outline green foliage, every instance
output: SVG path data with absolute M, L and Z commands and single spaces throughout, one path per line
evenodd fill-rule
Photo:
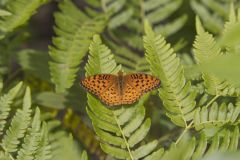
M 223 103 L 219 106 L 215 101 L 209 108 L 207 106 L 201 107 L 203 108 L 198 108 L 195 110 L 194 121 L 194 127 L 198 130 L 205 128 L 212 128 L 217 127 L 215 128 L 220 128 L 225 125 L 236 125 L 238 122 L 238 118 L 240 111 L 239 101 L 236 106 L 236 107 L 231 103 L 227 104 Z
M 75 79 L 79 64 L 86 53 L 92 36 L 96 33 L 100 33 L 104 28 L 106 16 L 102 15 L 98 16 L 93 19 L 87 17 L 84 13 L 77 9 L 77 7 L 70 1 L 66 0 L 59 4 L 60 12 L 55 13 L 55 19 L 56 25 L 54 29 L 57 36 L 53 40 L 53 46 L 49 46 L 49 53 L 53 61 L 49 61 L 49 67 L 51 72 L 52 82 L 54 82 L 57 92 L 63 92 L 72 86 Z
M 10 107 L 12 104 L 13 99 L 16 95 L 19 90 L 20 90 L 22 83 L 19 83 L 5 95 L 1 96 L 1 107 L 2 111 L 0 117 L 1 115 L 1 135 L 2 137 L 0 145 L 1 145 L 1 152 L 0 159 L 33 160 L 33 159 L 42 160 L 47 160 L 51 158 L 51 149 L 50 145 L 48 141 L 48 133 L 46 128 L 46 124 L 41 122 L 40 117 L 40 111 L 37 107 L 34 115 L 32 119 L 31 112 L 32 112 L 31 107 L 31 97 L 30 90 L 27 86 L 23 100 L 22 109 L 17 109 L 17 110 L 9 123 L 6 122 L 9 117 L 9 113 L 11 109 Z
M 171 119 L 174 123 L 180 126 L 187 126 L 187 122 L 193 119 L 194 110 L 196 102 L 195 101 L 195 93 L 190 91 L 191 83 L 186 81 L 183 71 L 183 67 L 180 63 L 180 59 L 176 55 L 161 35 L 156 35 L 152 30 L 148 23 L 146 21 L 145 26 L 145 30 L 146 34 L 144 37 L 144 46 L 146 50 L 146 56 L 148 61 L 150 65 L 150 68 L 153 74 L 157 76 L 162 82 L 162 87 L 159 91 L 159 96 L 162 98 L 164 105 L 168 112 L 167 114 Z
M 2 11 L 2 15 L 0 18 L 0 39 L 4 38 L 9 32 L 11 32 L 18 27 L 26 23 L 27 21 L 31 16 L 31 15 L 35 13 L 38 7 L 39 8 L 42 4 L 46 3 L 46 0 L 17 0 L 15 1 L 11 1 L 8 3 L 7 4 L 7 11 Z M 21 9 L 24 8 L 24 10 Z M 4 13 L 6 14 L 3 14 Z
M 194 160 L 219 158 L 215 154 L 225 156 L 224 152 L 239 151 L 239 135 L 240 91 L 239 87 L 240 33 L 240 1 L 190 0 L 192 1 L 178 0 L 84 0 L 79 1 L 69 0 L 57 1 L 43 5 L 49 0 L 0 0 L 0 145 L 0 159 L 13 160 L 40 160 L 91 159 L 166 160 L 172 159 L 183 160 Z M 158 90 L 141 97 L 139 101 L 128 106 L 108 107 L 93 95 L 85 92 L 78 84 L 80 77 L 104 73 L 116 74 L 121 70 L 125 73 L 131 73 L 143 72 L 154 75 L 161 80 L 161 85 Z M 54 36 L 50 43 L 45 39 L 51 39 L 51 33 L 43 34 L 37 28 L 46 29 L 53 28 Z M 54 17 L 55 25 L 50 26 L 48 17 Z M 71 116 L 66 110 L 70 110 L 76 116 Z M 33 109 L 32 104 L 40 106 Z M 59 8 L 53 9 L 56 3 Z M 23 90 L 23 86 L 30 86 Z
M 114 109 L 107 108 L 98 100 L 94 97 L 88 93 L 88 103 L 87 112 L 92 121 L 93 126 L 95 131 L 99 138 L 103 141 L 101 144 L 102 149 L 107 153 L 117 158 L 122 159 L 139 159 L 148 155 L 157 147 L 158 141 L 156 140 L 139 146 L 139 143 L 144 139 L 148 132 L 150 128 L 151 121 L 149 118 L 145 119 L 145 110 L 143 104 L 143 99 L 136 104 L 131 106 L 125 107 L 123 106 L 118 109 Z M 113 56 L 108 48 L 104 45 L 102 43 L 99 36 L 93 36 L 93 41 L 90 46 L 90 53 L 89 57 L 88 62 L 85 68 L 86 70 L 86 75 L 90 75 L 102 73 L 109 73 L 116 74 L 120 70 L 120 66 L 117 66 Z
M 160 33 L 165 37 L 167 37 L 175 33 L 181 29 L 186 23 L 187 19 L 187 15 L 185 14 L 182 15 L 178 17 L 171 22 L 169 22 L 163 25 L 164 24 L 162 24 L 158 22 L 163 22 L 178 10 L 181 6 L 183 2 L 182 0 L 174 0 L 176 1 L 170 0 L 159 1 L 155 0 L 148 0 L 146 1 L 142 1 L 142 6 L 145 13 L 145 17 L 153 26 L 153 24 L 157 24 L 154 28 L 155 32 Z
M 204 30 L 198 18 L 196 20 L 196 26 L 198 35 L 196 37 L 194 44 L 194 55 L 196 60 L 198 64 L 201 64 L 205 62 L 208 62 L 215 59 L 224 54 L 222 51 L 222 49 L 216 42 L 212 35 L 205 31 Z M 203 72 L 203 77 L 205 86 L 207 89 L 208 93 L 214 95 L 218 96 L 223 95 L 228 95 L 232 96 L 239 95 L 239 88 L 234 87 L 232 84 L 227 81 L 207 72 Z M 228 31 L 230 27 L 228 24 Z M 226 52 L 227 55 L 230 52 Z M 235 26 L 233 25 L 232 25 L 230 26 Z
M 51 144 L 52 154 L 51 160 L 64 160 L 68 159 L 77 160 L 88 160 L 88 156 L 86 152 L 87 151 L 80 152 L 77 143 L 74 141 L 72 136 L 70 135 L 65 131 L 60 129 L 61 127 L 61 123 L 59 120 L 53 119 L 53 115 L 48 113 L 44 113 L 46 114 L 43 114 L 43 119 L 47 120 L 47 123 L 49 135 L 49 140 Z

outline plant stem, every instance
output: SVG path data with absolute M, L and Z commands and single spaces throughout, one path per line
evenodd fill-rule
M 125 136 L 121 127 L 115 114 L 114 115 L 114 111 L 113 110 L 113 114 L 116 122 L 121 133 L 125 143 L 130 156 L 131 160 L 135 160 L 134 159 L 131 152 L 130 148 Z
M 205 106 L 208 107 L 220 96 L 218 95 L 217 95 L 209 102 L 207 102 L 209 103 Z
M 187 131 L 192 127 L 193 121 L 188 125 L 186 126 L 184 130 L 175 143 L 176 144 L 180 143 L 179 142 Z

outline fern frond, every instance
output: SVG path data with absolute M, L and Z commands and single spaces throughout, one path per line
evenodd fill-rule
M 226 11 L 228 7 L 228 2 L 222 3 L 216 1 L 210 0 L 209 1 L 203 0 L 203 4 L 195 0 L 190 2 L 192 8 L 195 12 L 201 19 L 204 23 L 204 26 L 210 31 L 217 34 L 217 33 L 221 32 L 224 22 L 224 17 L 226 20 L 227 16 L 227 11 Z M 215 14 L 218 13 L 219 15 Z M 211 13 L 213 12 L 214 14 Z
M 6 10 L 0 9 L 0 17 L 7 16 L 13 15 L 11 13 Z
M 237 20 L 238 22 L 238 17 L 235 12 L 234 9 L 234 4 L 232 3 L 231 2 L 230 7 L 228 18 L 228 22 L 227 20 L 224 25 L 224 29 L 223 34 L 225 32 L 232 27 L 232 25 L 236 24 Z
M 39 131 L 40 131 L 41 124 L 40 117 L 40 110 L 37 108 L 35 112 L 31 126 L 31 127 L 28 132 L 24 139 L 24 141 L 22 145 L 22 148 L 18 151 L 17 160 L 33 160 L 37 150 L 39 143 L 40 143 L 41 135 Z
M 39 145 L 38 143 L 38 148 L 35 155 L 35 160 L 48 160 L 52 158 L 52 154 L 51 145 L 49 143 L 48 137 L 48 133 L 46 125 L 46 123 L 43 123 L 41 131 L 41 135 Z
M 53 38 L 53 46 L 48 49 L 50 49 L 49 53 L 53 61 L 49 62 L 50 71 L 51 71 L 52 82 L 54 82 L 57 92 L 63 92 L 72 86 L 76 76 L 76 72 L 78 71 L 78 67 L 82 59 L 86 53 L 90 44 L 91 40 L 90 38 L 96 33 L 100 33 L 103 29 L 105 25 L 106 17 L 102 15 L 94 18 L 89 18 L 83 13 L 70 1 L 66 0 L 60 3 L 59 7 L 61 11 L 55 14 L 55 18 L 56 26 L 54 30 L 58 37 Z
M 93 95 L 88 94 L 88 103 L 87 112 L 89 116 L 92 121 L 93 126 L 96 133 L 102 141 L 101 143 L 101 147 L 103 151 L 117 158 L 122 159 L 139 159 L 144 157 L 151 153 L 156 147 L 159 141 L 155 140 L 142 146 L 138 144 L 146 137 L 146 136 L 150 128 L 151 122 L 152 121 L 148 118 L 144 121 L 145 114 L 145 110 L 143 104 L 144 97 L 136 104 L 129 107 L 123 107 L 113 110 L 108 108 L 102 104 L 99 100 L 92 96 Z M 91 75 L 101 73 L 107 73 L 116 74 L 120 70 L 120 66 L 117 66 L 113 58 L 113 55 L 110 54 L 110 50 L 104 45 L 102 43 L 99 36 L 94 36 L 93 41 L 90 46 L 90 53 L 89 57 L 88 62 L 85 68 L 86 72 L 86 75 Z
M 11 110 L 10 107 L 13 102 L 12 102 L 15 97 L 19 91 L 22 85 L 22 82 L 19 83 L 6 94 L 1 96 L 0 99 L 0 135 L 4 134 L 3 133 L 3 129 L 5 128 L 6 120 L 8 117 L 10 110 Z
M 115 52 L 116 62 L 122 65 L 123 70 L 128 73 L 129 72 L 135 72 L 148 73 L 149 71 L 149 65 L 146 60 L 145 58 L 140 56 L 135 53 L 134 53 L 126 48 L 122 47 L 123 48 L 114 47 Z
M 224 28 L 222 36 L 223 37 L 228 40 L 225 40 L 225 42 L 222 42 L 224 48 L 225 46 L 228 54 L 239 53 L 240 51 L 240 47 L 239 40 L 235 39 L 234 36 L 237 37 L 238 37 L 238 35 L 232 34 L 233 35 L 230 37 L 226 35 L 230 35 L 228 34 L 234 31 L 232 30 L 239 28 L 240 20 L 240 9 L 238 9 L 238 13 L 235 12 L 233 3 L 231 3 L 230 8 L 228 21 L 224 23 Z
M 220 127 L 228 124 L 229 125 L 236 125 L 236 122 L 240 112 L 240 106 L 239 101 L 236 106 L 236 107 L 231 103 L 227 104 L 223 103 L 219 106 L 215 101 L 210 108 L 205 107 L 199 108 L 198 107 L 195 111 L 194 120 L 194 126 L 196 130 L 204 129 L 209 128 L 216 128 L 214 127 L 220 128 Z
M 106 12 L 113 12 L 108 24 L 108 27 L 111 29 L 117 28 L 118 27 L 128 22 L 130 22 L 129 21 L 133 15 L 134 11 L 128 4 L 127 6 L 127 1 L 125 0 L 118 1 L 110 0 L 103 0 L 102 3 L 102 7 L 105 13 Z
M 187 121 L 193 119 L 194 110 L 196 102 L 195 101 L 195 93 L 190 91 L 191 83 L 186 81 L 183 71 L 183 67 L 180 63 L 180 59 L 176 55 L 161 35 L 156 35 L 152 30 L 148 23 L 145 23 L 145 31 L 146 35 L 144 37 L 144 46 L 146 50 L 146 56 L 148 61 L 150 65 L 150 68 L 153 74 L 157 76 L 162 82 L 162 88 L 159 89 L 159 95 L 163 101 L 164 107 L 168 110 L 167 114 L 171 119 L 174 123 L 180 126 L 187 126 Z
M 68 108 L 65 113 L 63 119 L 61 119 L 63 126 L 70 129 L 76 138 L 77 139 L 78 139 L 87 151 L 91 154 L 93 154 L 97 156 L 101 160 L 105 159 L 106 158 L 106 154 L 101 150 L 99 141 L 98 140 L 95 135 L 93 130 L 87 126 L 80 115 L 75 113 L 72 109 Z M 60 114 L 62 114 L 61 112 Z
M 64 160 L 68 159 L 75 160 L 81 160 L 81 155 L 77 146 L 74 142 L 73 138 L 70 136 L 66 136 L 66 133 L 60 132 L 56 132 L 58 133 L 52 133 L 51 136 L 52 139 L 51 144 L 53 147 L 53 158 L 52 156 L 51 160 Z
M 88 160 L 88 157 L 86 151 L 83 151 L 81 155 L 81 159 L 79 160 Z
M 197 34 L 196 38 L 194 42 L 194 56 L 198 64 L 212 60 L 217 57 L 222 55 L 221 48 L 216 44 L 215 40 L 212 35 L 205 31 L 204 30 L 199 19 L 197 18 L 196 17 L 196 22 Z M 220 96 L 221 95 L 226 95 L 235 96 L 240 94 L 240 90 L 232 85 L 227 81 L 219 78 L 211 74 L 207 73 L 203 73 L 203 77 L 206 89 L 209 94 L 214 95 Z
M 178 17 L 171 22 L 168 22 L 168 23 L 164 25 L 161 23 L 159 22 L 162 22 L 168 18 L 181 7 L 183 1 L 181 0 L 166 0 L 162 1 L 152 0 L 148 0 L 146 1 L 142 1 L 143 5 L 142 3 L 143 10 L 145 13 L 145 17 L 151 24 L 155 26 L 154 29 L 155 32 L 167 37 L 177 32 L 178 31 L 186 24 L 187 20 L 187 15 L 182 15 Z
M 152 154 L 158 155 L 158 158 L 154 158 L 157 160 L 159 159 L 164 160 L 176 159 L 181 160 L 197 160 L 216 152 L 224 152 L 228 151 L 229 152 L 236 151 L 238 145 L 239 135 L 239 129 L 236 125 L 234 128 L 230 129 L 223 129 L 211 136 L 207 136 L 204 131 L 201 133 L 199 138 L 194 137 L 190 138 L 186 138 L 182 140 L 178 143 L 172 143 L 169 149 L 167 150 L 161 149 L 154 153 Z
M 4 36 L 18 27 L 21 26 L 27 22 L 30 18 L 36 11 L 39 7 L 45 3 L 46 3 L 46 0 L 17 0 L 13 1 L 10 1 L 10 3 L 8 3 L 7 9 L 9 10 L 6 10 L 12 14 L 8 16 L 1 16 L 0 19 L 0 30 L 1 34 L 0 35 L 0 39 L 4 38 Z
M 2 146 L 6 152 L 13 152 L 17 151 L 18 146 L 20 142 L 20 139 L 23 138 L 26 131 L 29 126 L 31 118 L 31 105 L 30 90 L 31 89 L 27 88 L 24 96 L 23 103 L 23 109 L 18 109 L 11 122 L 11 124 L 9 128 L 7 130 L 2 140 Z

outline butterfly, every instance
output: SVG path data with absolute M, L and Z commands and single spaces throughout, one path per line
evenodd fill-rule
M 109 106 L 116 106 L 120 105 L 131 104 L 135 102 L 145 93 L 156 88 L 160 87 L 160 80 L 152 75 L 140 73 L 136 73 L 124 75 L 123 74 L 122 72 L 119 72 L 118 75 L 108 74 L 99 74 L 91 76 L 89 76 L 80 81 L 80 85 L 84 87 L 86 90 L 95 95 L 104 103 Z

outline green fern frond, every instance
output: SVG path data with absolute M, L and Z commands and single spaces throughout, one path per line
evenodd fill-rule
M 40 116 L 40 112 L 37 107 L 35 114 L 33 118 L 31 116 L 31 98 L 30 89 L 31 88 L 27 87 L 23 99 L 23 105 L 22 109 L 17 109 L 17 110 L 13 117 L 7 117 L 9 119 L 11 118 L 11 122 L 9 122 L 9 127 L 4 130 L 2 139 L 1 140 L 1 145 L 2 151 L 0 154 L 0 159 L 4 159 L 19 160 L 23 159 L 24 160 L 31 160 L 35 159 L 40 160 L 49 160 L 51 154 L 50 145 L 48 142 L 48 133 L 45 126 L 41 125 Z M 4 96 L 12 100 L 15 96 L 21 87 L 22 83 L 21 82 L 12 89 Z M 11 103 L 13 102 L 8 102 Z
M 31 118 L 31 103 L 30 94 L 30 90 L 31 89 L 27 88 L 24 96 L 23 103 L 23 109 L 18 109 L 11 122 L 11 124 L 9 128 L 7 130 L 2 140 L 2 146 L 6 152 L 13 152 L 17 151 L 18 146 L 20 142 L 20 139 L 23 138 L 26 131 L 29 126 Z
M 3 130 L 5 127 L 7 117 L 8 119 L 9 113 L 11 109 L 10 107 L 13 102 L 13 100 L 19 91 L 22 85 L 22 82 L 19 83 L 6 94 L 1 96 L 0 99 L 0 135 L 4 134 L 3 133 Z
M 88 160 L 87 152 L 85 151 L 83 151 L 81 155 L 81 159 L 79 160 Z
M 236 125 L 234 128 L 230 129 L 224 129 L 211 136 L 207 136 L 204 132 L 201 133 L 199 138 L 194 137 L 190 138 L 190 137 L 182 139 L 179 143 L 173 143 L 171 144 L 169 149 L 167 150 L 161 149 L 154 153 L 159 155 L 158 159 L 156 158 L 154 159 L 159 160 L 157 159 L 166 160 L 174 159 L 183 160 L 196 160 L 209 155 L 216 152 L 236 151 L 238 145 L 239 135 L 239 129 Z
M 152 121 L 148 118 L 144 121 L 145 114 L 145 110 L 142 104 L 143 104 L 144 98 L 143 98 L 136 104 L 129 107 L 123 107 L 114 109 L 110 109 L 105 106 L 97 99 L 90 94 L 88 94 L 88 103 L 87 112 L 91 120 L 95 131 L 101 140 L 101 147 L 103 151 L 119 159 L 140 159 L 148 155 L 156 148 L 159 141 L 155 140 L 144 145 L 138 145 L 144 139 L 148 132 Z M 90 75 L 102 73 L 107 73 L 116 74 L 120 70 L 120 66 L 118 66 L 114 60 L 110 50 L 104 45 L 102 43 L 99 36 L 94 36 L 93 41 L 90 46 L 90 53 L 89 57 L 88 62 L 85 68 L 86 72 L 86 75 Z
M 57 92 L 63 92 L 72 86 L 75 79 L 79 64 L 86 53 L 88 49 L 89 45 L 91 41 L 91 37 L 96 33 L 100 33 L 103 29 L 105 27 L 106 17 L 102 15 L 94 18 L 89 18 L 83 13 L 70 1 L 66 0 L 60 3 L 59 7 L 61 11 L 55 14 L 55 18 L 56 26 L 54 30 L 58 37 L 53 38 L 53 46 L 48 49 L 50 49 L 49 53 L 53 61 L 49 62 L 49 65 L 51 73 L 52 81 L 55 84 Z
M 223 54 L 220 47 L 215 41 L 215 40 L 212 35 L 205 31 L 204 30 L 199 19 L 197 17 L 196 20 L 197 35 L 193 45 L 194 47 L 193 52 L 194 50 L 194 56 L 198 64 L 212 60 L 217 57 L 223 55 Z M 235 87 L 225 80 L 223 80 L 211 74 L 207 73 L 203 73 L 203 77 L 206 89 L 209 94 L 214 95 L 220 96 L 221 95 L 226 95 L 235 96 L 240 94 L 240 89 Z
M 225 21 L 224 28 L 223 34 L 225 32 L 232 27 L 232 25 L 236 24 L 236 23 L 238 20 L 239 19 L 234 10 L 234 4 L 232 3 L 231 2 L 230 7 L 228 18 L 228 20 L 226 23 Z
M 41 131 L 41 135 L 39 145 L 38 143 L 38 148 L 35 155 L 35 160 L 48 160 L 52 158 L 52 150 L 51 150 L 52 148 L 49 142 L 48 136 L 48 132 L 47 128 L 46 123 L 43 123 Z
M 67 137 L 66 132 L 60 131 L 56 133 L 52 133 L 50 137 L 51 137 L 51 144 L 53 147 L 53 158 L 52 156 L 51 160 L 64 160 L 68 159 L 75 160 L 81 160 L 81 155 L 79 151 L 79 149 L 73 139 L 72 136 L 68 136 Z
M 162 34 L 163 36 L 167 37 L 177 32 L 178 31 L 186 24 L 187 20 L 187 15 L 182 15 L 178 17 L 171 22 L 168 22 L 168 23 L 164 25 L 161 23 L 159 22 L 162 22 L 168 18 L 181 7 L 183 1 L 181 0 L 166 0 L 162 1 L 152 0 L 148 0 L 146 1 L 142 1 L 142 6 L 145 13 L 145 17 L 151 24 L 155 26 L 154 29 L 155 32 L 158 33 Z
M 232 31 L 233 32 L 234 29 L 239 28 L 240 20 L 240 10 L 239 8 L 237 13 L 235 12 L 233 3 L 231 3 L 230 8 L 228 21 L 224 23 L 224 28 L 222 36 L 223 37 L 228 40 L 225 40 L 225 42 L 221 42 L 223 47 L 226 47 L 227 53 L 230 54 L 239 53 L 240 51 L 240 47 L 239 40 L 235 39 L 234 36 L 237 37 L 238 37 L 238 35 L 232 34 L 232 37 L 227 36 L 230 32 L 230 36 Z M 233 42 L 234 41 L 236 42 Z
M 74 136 L 77 140 L 81 142 L 82 146 L 88 151 L 88 153 L 95 155 L 101 160 L 105 159 L 106 155 L 101 149 L 100 144 L 98 140 L 95 135 L 94 131 L 90 128 L 82 118 L 82 116 L 73 111 L 71 108 L 68 108 L 65 112 L 65 113 L 61 120 L 63 124 L 63 126 L 71 130 Z M 56 117 L 58 117 L 57 114 Z M 62 114 L 61 112 L 60 114 Z
M 144 57 L 140 57 L 140 56 L 134 53 L 126 48 L 122 47 L 123 48 L 116 48 L 118 47 L 114 48 L 116 52 L 115 51 L 116 62 L 122 65 L 123 70 L 127 72 L 135 72 L 148 73 L 149 71 L 149 65 Z
M 216 102 L 214 102 L 211 107 L 207 108 L 207 107 L 198 108 L 195 110 L 194 121 L 194 126 L 196 130 L 199 130 L 209 128 L 216 128 L 214 127 L 220 128 L 221 126 L 228 125 L 236 125 L 237 122 L 236 122 L 240 112 L 240 108 L 239 101 L 236 106 L 236 107 L 231 103 L 227 104 L 223 103 L 219 106 Z
M 222 3 L 217 1 L 211 0 L 202 0 L 203 3 L 199 2 L 196 0 L 190 2 L 192 8 L 195 12 L 201 19 L 204 23 L 204 26 L 210 31 L 217 34 L 217 33 L 221 32 L 222 28 L 224 24 L 224 20 L 227 19 L 227 13 L 228 15 L 227 9 L 229 5 L 228 2 Z M 214 14 L 211 13 L 213 12 Z
M 46 0 L 17 0 L 13 1 L 10 1 L 7 6 L 7 11 L 11 13 L 12 14 L 8 16 L 4 16 L 0 17 L 0 30 L 1 34 L 0 35 L 0 39 L 4 38 L 4 36 L 18 27 L 21 26 L 27 22 L 30 18 L 36 11 L 39 7 L 45 3 L 46 3 Z
M 127 1 L 125 0 L 118 1 L 108 0 L 103 0 L 102 3 L 102 7 L 105 12 L 114 12 L 111 14 L 113 14 L 110 19 L 108 25 L 109 28 L 112 29 L 116 28 L 124 24 L 130 20 L 133 15 L 134 11 L 132 8 L 127 5 Z
M 37 108 L 35 112 L 31 126 L 31 127 L 28 132 L 24 139 L 24 141 L 22 145 L 22 148 L 18 151 L 17 160 L 30 160 L 34 159 L 34 154 L 35 156 L 39 143 L 40 143 L 41 135 L 39 131 L 40 131 L 41 124 L 40 117 L 40 110 Z
M 171 119 L 174 123 L 180 126 L 187 126 L 187 122 L 193 119 L 195 104 L 196 104 L 195 100 L 195 93 L 190 91 L 191 83 L 186 81 L 183 71 L 183 67 L 180 63 L 180 59 L 176 55 L 161 35 L 156 35 L 152 30 L 148 23 L 145 23 L 145 30 L 146 34 L 144 37 L 144 46 L 146 50 L 146 56 L 148 61 L 150 65 L 150 68 L 153 74 L 157 76 L 162 82 L 162 88 L 159 89 L 159 95 L 163 101 L 164 105 L 167 110 L 167 114 Z
M 11 13 L 6 10 L 0 9 L 0 17 L 7 16 L 13 15 Z

